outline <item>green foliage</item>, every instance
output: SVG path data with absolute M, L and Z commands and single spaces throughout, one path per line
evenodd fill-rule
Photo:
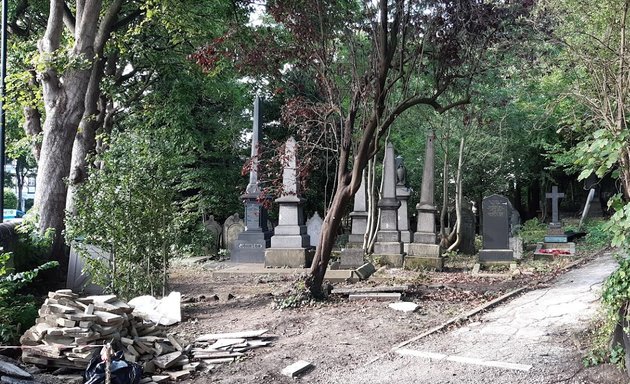
M 14 193 L 12 189 L 8 188 L 4 188 L 4 206 L 3 204 L 4 209 L 17 209 L 18 207 L 18 199 L 16 194 Z
M 585 237 L 585 244 L 592 246 L 602 248 L 610 245 L 612 240 L 612 233 L 609 228 L 609 225 L 607 221 L 599 220 L 589 220 L 584 223 L 584 228 L 587 233 Z
M 282 309 L 298 308 L 309 305 L 310 305 L 316 301 L 309 289 L 307 288 L 306 283 L 308 276 L 306 275 L 302 275 L 293 282 L 290 291 L 274 298 L 275 303 L 274 304 L 275 308 L 283 310 Z
M 54 261 L 50 261 L 34 269 L 28 271 L 17 273 L 13 273 L 0 278 L 0 344 L 14 344 L 25 329 L 33 325 L 37 316 L 37 311 L 39 306 L 33 296 L 21 294 L 20 290 L 29 284 L 33 282 L 40 272 L 58 267 L 58 262 Z M 7 272 L 6 264 L 11 254 L 0 254 L 0 275 Z
M 519 234 L 523 240 L 524 243 L 529 244 L 538 242 L 543 241 L 545 235 L 547 230 L 547 227 L 545 223 L 539 221 L 538 217 L 524 222 L 520 230 Z

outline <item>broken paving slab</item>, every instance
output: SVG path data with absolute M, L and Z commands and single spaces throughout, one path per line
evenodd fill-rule
M 313 367 L 312 363 L 308 362 L 304 360 L 300 360 L 284 368 L 281 372 L 284 375 L 292 378 L 297 376 L 312 368 Z
M 31 379 L 32 375 L 24 370 L 13 364 L 8 362 L 0 361 L 0 373 L 6 375 L 24 379 Z

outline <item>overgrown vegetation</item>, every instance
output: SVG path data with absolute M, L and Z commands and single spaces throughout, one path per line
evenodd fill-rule
M 525 221 L 520 229 L 519 234 L 523 241 L 524 245 L 532 244 L 543 241 L 545 235 L 547 231 L 547 224 L 543 222 L 540 222 L 538 218 L 536 218 L 529 220 Z

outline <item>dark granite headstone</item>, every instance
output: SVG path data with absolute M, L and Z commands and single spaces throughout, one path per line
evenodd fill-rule
M 506 197 L 495 194 L 485 198 L 482 203 L 483 225 L 482 234 L 483 232 L 483 248 L 478 255 L 481 262 L 505 262 L 513 260 L 513 252 L 509 247 L 511 208 L 509 200 Z
M 459 251 L 464 254 L 473 255 L 476 253 L 475 244 L 476 219 L 474 213 L 469 208 L 462 208 L 461 217 L 462 221 L 461 230 L 461 237 L 459 247 Z M 455 210 L 452 210 L 450 217 L 450 223 L 451 227 L 455 227 L 457 219 Z

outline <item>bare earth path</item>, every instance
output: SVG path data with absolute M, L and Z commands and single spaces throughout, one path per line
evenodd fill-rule
M 220 300 L 206 300 L 186 305 L 183 311 L 184 320 L 172 330 L 190 342 L 199 334 L 264 328 L 279 336 L 272 346 L 256 350 L 240 361 L 217 367 L 208 373 L 200 373 L 185 383 L 356 383 L 433 383 L 592 383 L 607 384 L 628 383 L 628 377 L 609 365 L 585 369 L 581 363 L 584 344 L 579 339 L 597 314 L 602 283 L 617 265 L 609 253 L 561 275 L 549 284 L 521 295 L 488 311 L 462 327 L 438 333 L 408 344 L 396 351 L 391 351 L 395 346 L 488 300 L 482 292 L 494 291 L 492 298 L 532 281 L 521 275 L 512 278 L 483 279 L 484 290 L 476 293 L 472 285 L 461 284 L 470 274 L 434 274 L 433 278 L 450 279 L 458 283 L 438 290 L 431 290 L 406 298 L 420 304 L 420 309 L 413 313 L 403 313 L 391 310 L 385 302 L 336 300 L 311 307 L 280 311 L 271 307 L 276 292 L 284 291 L 295 276 L 252 276 L 248 278 L 217 277 L 212 274 L 213 267 L 193 266 L 175 270 L 172 275 L 175 289 L 189 295 L 219 296 Z M 316 368 L 296 379 L 280 375 L 281 369 L 300 359 L 312 362 Z M 230 299 L 224 298 L 228 292 L 235 296 Z
M 592 382 L 593 379 L 580 378 L 580 366 L 567 366 L 566 362 L 572 359 L 574 351 L 567 339 L 585 329 L 598 310 L 602 283 L 618 264 L 607 254 L 582 267 L 571 271 L 562 276 L 548 288 L 529 292 L 516 299 L 489 312 L 478 321 L 445 334 L 436 334 L 398 349 L 383 359 L 350 372 L 343 372 L 330 378 L 330 383 L 348 383 L 353 378 L 362 377 L 362 382 L 377 383 L 391 383 L 394 376 L 397 383 L 517 383 Z

